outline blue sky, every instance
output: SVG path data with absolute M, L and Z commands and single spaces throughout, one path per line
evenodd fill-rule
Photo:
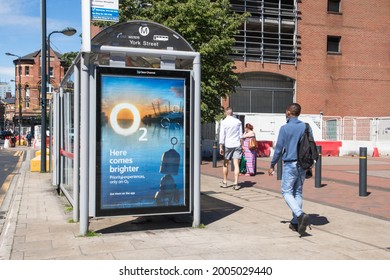
M 5 56 L 6 52 L 12 53 L 21 56 L 31 53 L 41 48 L 41 17 L 40 13 L 41 9 L 41 0 L 0 0 L 0 82 L 7 82 L 15 78 L 13 61 L 17 57 Z M 73 51 L 79 51 L 81 46 L 81 0 L 46 0 L 47 30 L 47 35 L 53 31 L 61 30 L 67 27 L 74 27 L 78 32 L 72 36 L 67 36 L 60 34 L 53 34 L 50 38 L 51 48 L 61 53 Z M 14 87 L 12 93 L 14 96 Z

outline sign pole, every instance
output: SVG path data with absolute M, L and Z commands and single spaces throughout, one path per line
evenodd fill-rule
M 41 0 L 41 28 L 42 36 L 41 41 L 42 39 L 41 54 L 41 75 L 42 79 L 41 88 L 41 161 L 40 172 L 45 174 L 46 170 L 46 98 L 47 84 L 46 61 L 47 50 L 46 33 L 46 0 Z
M 91 1 L 89 0 L 82 0 L 82 10 L 81 8 L 82 16 L 82 41 L 81 52 L 90 52 L 91 50 L 91 30 L 90 26 L 91 16 Z
M 201 68 L 200 55 L 201 54 L 197 53 L 194 60 L 193 64 L 194 78 L 194 99 L 194 137 L 194 172 L 193 176 L 194 176 L 193 184 L 194 192 L 194 200 L 193 223 L 193 227 L 200 227 L 200 166 L 201 162 L 200 155 L 201 154 L 200 149 L 201 130 L 200 125 L 201 116 L 200 112 L 201 96 L 201 88 L 200 84 L 201 78 Z
M 89 167 L 88 163 L 89 155 L 89 148 L 88 144 L 89 138 L 89 67 L 89 53 L 91 50 L 91 39 L 90 22 L 91 4 L 89 0 L 82 0 L 82 33 L 81 60 L 80 87 L 82 94 L 80 104 L 80 150 L 83 151 L 80 155 L 80 235 L 86 235 L 88 231 L 89 211 L 89 179 L 88 181 Z

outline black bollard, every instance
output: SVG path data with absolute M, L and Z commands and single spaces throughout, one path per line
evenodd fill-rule
M 367 147 L 360 147 L 359 154 L 359 196 L 367 196 Z
M 317 146 L 318 158 L 318 159 L 315 164 L 315 188 L 319 188 L 323 185 L 321 185 L 322 173 L 322 146 Z
M 212 152 L 213 160 L 213 168 L 217 167 L 217 153 L 218 149 L 217 151 L 218 146 L 216 145 L 218 145 L 217 141 L 214 141 L 213 146 L 213 154 Z
M 282 158 L 280 157 L 277 164 L 277 180 L 282 180 L 282 176 L 283 164 Z

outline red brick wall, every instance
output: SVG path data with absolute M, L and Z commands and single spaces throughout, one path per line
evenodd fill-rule
M 297 101 L 303 105 L 305 113 L 316 113 L 323 111 L 324 115 L 339 116 L 386 116 L 390 115 L 388 111 L 390 100 L 390 1 L 385 0 L 377 1 L 342 1 L 342 14 L 327 14 L 327 1 L 304 1 L 300 4 L 301 18 L 299 22 L 298 32 L 301 36 L 301 61 L 298 65 L 297 94 Z M 326 49 L 327 35 L 341 36 L 341 55 L 328 55 Z
M 295 66 L 293 65 L 283 64 L 281 65 L 269 63 L 260 64 L 262 63 L 249 62 L 237 61 L 235 62 L 236 70 L 234 70 L 238 73 L 253 72 L 269 72 L 287 76 L 295 80 L 297 77 L 297 70 Z
M 39 63 L 37 66 L 34 61 L 34 63 L 28 63 L 22 64 L 23 68 L 21 79 L 22 83 L 22 109 L 23 117 L 25 118 L 33 114 L 34 110 L 38 113 L 40 112 L 39 95 L 39 86 L 37 83 L 41 81 L 40 74 L 40 70 Z M 30 91 L 30 107 L 27 109 L 25 106 L 25 101 L 26 95 L 25 88 L 28 84 Z M 27 65 L 29 68 L 29 74 L 27 77 L 25 74 L 25 68 Z M 18 92 L 16 92 L 16 102 L 18 105 Z

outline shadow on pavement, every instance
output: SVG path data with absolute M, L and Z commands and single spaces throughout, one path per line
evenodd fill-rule
M 310 218 L 310 223 L 313 225 L 319 226 L 328 224 L 329 222 L 329 221 L 326 217 L 322 216 L 321 216 L 318 214 L 309 214 Z
M 217 221 L 226 217 L 242 209 L 242 207 L 215 198 L 207 195 L 207 193 L 211 194 L 213 192 L 204 192 L 201 196 L 201 224 L 207 225 Z
M 151 230 L 171 229 L 176 228 L 187 228 L 192 226 L 192 214 L 178 214 L 176 215 L 147 216 L 137 217 L 129 221 L 109 226 L 95 231 L 96 233 L 107 234 L 111 233 L 144 231 Z M 205 193 L 201 193 L 201 224 L 206 225 L 210 224 L 226 217 L 243 208 L 241 207 L 209 196 Z
M 310 223 L 311 225 L 320 226 L 325 225 L 329 223 L 329 221 L 326 216 L 321 216 L 318 214 L 309 214 L 310 219 Z M 282 220 L 281 223 L 285 224 L 289 224 L 290 222 L 290 220 Z
M 254 187 L 256 184 L 256 182 L 245 180 L 247 181 L 240 182 L 241 187 L 246 188 Z
M 304 237 L 308 237 L 312 236 L 310 233 L 311 229 L 312 230 L 311 226 L 313 225 L 316 226 L 320 226 L 325 225 L 329 223 L 329 220 L 325 217 L 318 214 L 309 214 L 310 218 L 310 223 L 307 228 L 305 233 L 304 233 L 301 235 L 299 235 L 300 238 Z M 285 224 L 289 224 L 290 222 L 290 220 L 282 220 L 281 223 Z

